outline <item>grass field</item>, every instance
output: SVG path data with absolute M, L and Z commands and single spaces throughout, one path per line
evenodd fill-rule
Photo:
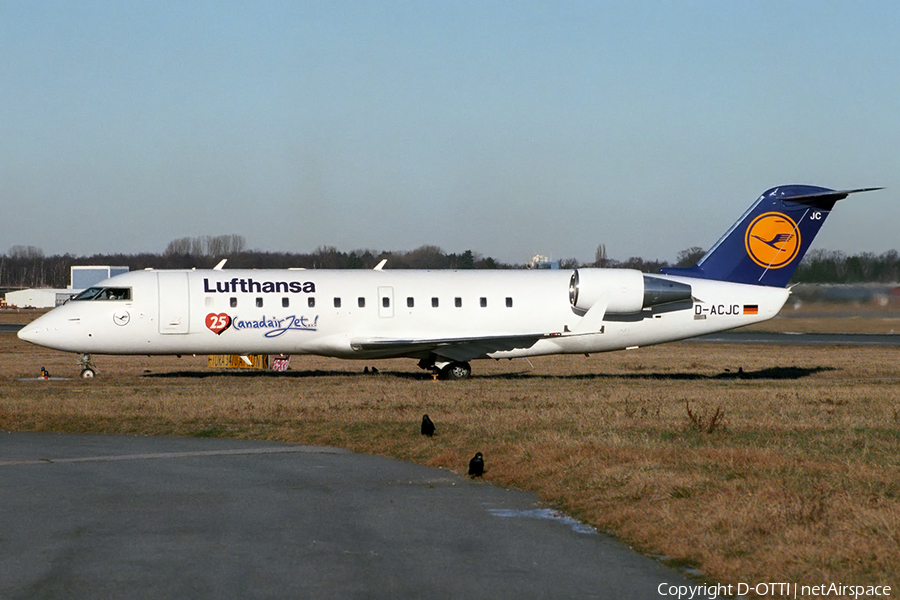
M 294 356 L 290 373 L 218 372 L 206 368 L 205 357 L 95 357 L 101 372 L 96 380 L 37 381 L 42 365 L 54 375 L 77 376 L 74 356 L 23 344 L 14 335 L 0 335 L 0 429 L 238 437 L 333 445 L 463 472 L 475 450 L 485 453 L 487 482 L 536 492 L 545 502 L 670 563 L 701 569 L 710 580 L 725 583 L 774 581 L 809 584 L 900 585 L 900 349 L 867 347 L 795 347 L 684 343 L 602 355 L 474 362 L 475 377 L 466 382 L 434 382 L 410 360 L 376 361 L 380 375 L 363 375 L 364 363 Z M 895 325 L 891 317 L 851 318 L 836 310 L 830 329 L 882 333 Z M 417 434 L 423 412 L 437 423 L 438 434 L 431 440 Z M 785 318 L 795 332 L 802 318 Z

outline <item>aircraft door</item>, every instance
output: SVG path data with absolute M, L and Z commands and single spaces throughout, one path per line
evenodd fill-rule
M 189 334 L 189 321 L 190 300 L 188 280 L 188 273 L 182 272 L 158 272 L 159 334 Z
M 393 297 L 393 287 L 380 286 L 378 289 L 378 304 L 379 316 L 383 318 L 391 318 L 394 316 Z

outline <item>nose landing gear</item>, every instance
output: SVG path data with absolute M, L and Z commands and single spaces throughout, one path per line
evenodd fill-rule
M 99 371 L 99 369 L 93 364 L 91 354 L 82 354 L 77 358 L 77 363 L 81 368 L 80 377 L 87 379 L 94 378 Z

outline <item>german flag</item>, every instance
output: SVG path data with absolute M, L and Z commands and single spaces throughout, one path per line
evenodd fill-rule
M 743 305 L 743 315 L 758 315 L 758 305 Z

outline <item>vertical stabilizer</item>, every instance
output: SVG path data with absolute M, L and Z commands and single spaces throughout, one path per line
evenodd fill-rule
M 881 188 L 868 188 L 838 191 L 815 186 L 801 185 L 787 185 L 773 188 L 765 192 L 705 255 L 691 268 L 665 268 L 660 271 L 667 274 L 777 287 L 786 286 L 825 220 L 837 201 L 847 197 L 851 193 L 875 190 Z

